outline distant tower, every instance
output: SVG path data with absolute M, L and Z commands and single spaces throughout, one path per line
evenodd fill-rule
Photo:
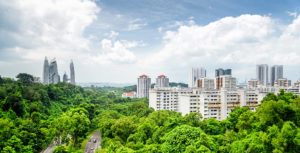
M 58 83 L 60 79 L 58 73 L 57 63 L 55 59 L 54 59 L 50 62 L 49 73 L 49 83 L 54 84 Z
M 67 76 L 66 71 L 63 76 L 63 82 L 67 83 L 68 81 L 68 74 Z
M 47 57 L 45 57 L 43 71 L 43 84 L 49 84 L 49 63 Z
M 215 77 L 218 77 L 224 75 L 232 75 L 232 69 L 226 69 L 218 68 L 220 69 L 216 69 L 215 72 Z
M 71 59 L 70 68 L 70 83 L 74 85 L 75 85 L 75 73 L 73 61 Z
M 268 65 L 266 64 L 261 64 L 256 66 L 256 70 L 257 80 L 258 80 L 260 85 L 267 86 L 269 81 L 268 78 L 269 78 L 268 75 Z
M 156 87 L 169 87 L 169 78 L 168 78 L 164 75 L 159 75 L 156 79 Z
M 149 98 L 149 91 L 151 87 L 151 78 L 150 78 L 146 75 L 142 75 L 138 78 L 137 91 L 137 96 L 138 98 L 142 98 L 146 97 Z
M 275 65 L 271 67 L 271 85 L 274 86 L 275 82 L 275 80 L 282 79 L 283 77 L 283 65 Z
M 201 78 L 206 77 L 206 70 L 203 68 L 202 67 L 196 68 L 194 68 L 194 67 L 190 69 L 189 82 L 189 87 L 197 87 L 197 80 Z

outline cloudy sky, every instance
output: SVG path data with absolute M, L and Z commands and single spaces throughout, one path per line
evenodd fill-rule
M 36 76 L 42 76 L 43 61 L 46 55 L 49 59 L 57 58 L 59 72 L 61 75 L 65 72 L 69 73 L 69 63 L 72 58 L 74 62 L 77 82 L 101 82 L 134 83 L 139 74 L 149 74 L 153 79 L 160 74 L 166 74 L 173 81 L 188 82 L 188 71 L 190 67 L 205 67 L 209 77 L 213 77 L 215 68 L 233 68 L 233 74 L 241 82 L 255 77 L 255 64 L 284 64 L 284 76 L 294 81 L 300 78 L 300 15 L 300 2 L 296 0 L 274 0 L 270 1 L 256 0 L 177 0 L 48 0 L 0 0 L 0 76 L 14 77 L 20 72 L 30 73 Z

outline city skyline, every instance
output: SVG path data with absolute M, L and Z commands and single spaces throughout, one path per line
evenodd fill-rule
M 76 82 L 101 82 L 134 83 L 137 75 L 145 73 L 152 77 L 162 74 L 166 74 L 172 82 L 188 82 L 188 72 L 190 67 L 206 67 L 208 76 L 213 76 L 216 68 L 231 68 L 240 83 L 255 78 L 255 65 L 263 63 L 270 65 L 284 65 L 284 73 L 286 77 L 294 82 L 300 78 L 300 43 L 300 25 L 299 6 L 300 2 L 295 0 L 264 2 L 258 0 L 244 1 L 231 0 L 224 2 L 196 0 L 172 1 L 143 1 L 131 0 L 127 1 L 91 0 L 67 0 L 55 2 L 50 0 L 41 1 L 37 0 L 27 1 L 10 0 L 0 2 L 1 17 L 0 33 L 0 75 L 13 78 L 20 72 L 28 73 L 42 78 L 42 60 L 45 56 L 56 57 L 59 66 L 58 73 L 64 75 L 64 70 L 69 69 L 69 58 L 73 59 L 76 64 Z

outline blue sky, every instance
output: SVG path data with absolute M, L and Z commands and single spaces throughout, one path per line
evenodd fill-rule
M 265 63 L 270 65 L 279 64 L 284 64 L 284 76 L 290 79 L 294 82 L 300 78 L 300 18 L 298 14 L 300 10 L 300 2 L 295 0 L 284 1 L 280 0 L 201 0 L 132 0 L 63 0 L 59 1 L 51 0 L 30 0 L 26 1 L 16 0 L 0 0 L 0 76 L 14 77 L 20 72 L 25 72 L 38 76 L 42 76 L 42 64 L 45 56 L 51 59 L 55 57 L 59 63 L 58 68 L 61 75 L 65 72 L 69 73 L 68 65 L 71 59 L 74 60 L 77 82 L 103 82 L 134 83 L 139 74 L 148 74 L 154 79 L 157 75 L 166 74 L 173 81 L 188 82 L 188 68 L 193 67 L 203 67 L 207 69 L 208 77 L 213 77 L 214 69 L 221 67 L 233 69 L 233 74 L 241 82 L 255 77 L 255 65 Z

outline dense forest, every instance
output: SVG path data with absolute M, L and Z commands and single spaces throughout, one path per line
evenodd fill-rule
M 102 140 L 101 145 L 103 149 L 97 152 L 168 152 L 176 153 L 181 152 L 191 153 L 195 152 L 232 152 L 236 153 L 243 152 L 272 152 L 276 153 L 285 152 L 300 152 L 300 97 L 281 91 L 278 95 L 270 94 L 263 99 L 262 103 L 256 112 L 249 111 L 247 107 L 236 107 L 226 120 L 218 121 L 213 118 L 202 120 L 202 115 L 198 113 L 191 113 L 183 116 L 179 113 L 167 110 L 155 111 L 148 107 L 148 99 L 139 99 L 121 98 L 106 89 L 98 88 L 84 88 L 66 83 L 62 83 L 45 85 L 35 82 L 32 75 L 22 73 L 17 76 L 17 80 L 0 77 L 0 151 L 5 153 L 26 152 L 31 153 L 40 152 L 54 141 L 59 144 L 53 152 L 59 153 L 74 152 L 83 152 L 82 144 L 89 134 L 96 129 L 100 129 Z

